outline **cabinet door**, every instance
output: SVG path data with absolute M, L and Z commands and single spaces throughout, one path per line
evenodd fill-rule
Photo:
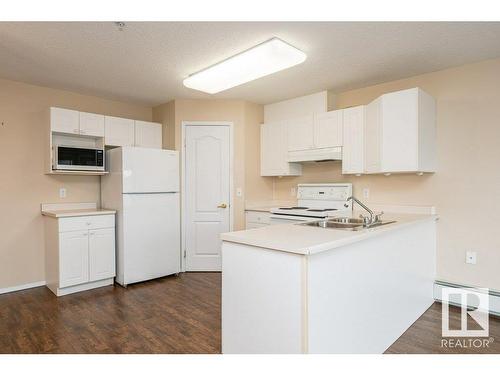
M 51 131 L 60 133 L 79 134 L 79 112 L 74 110 L 70 110 L 61 108 L 50 107 L 50 117 Z
M 115 233 L 114 228 L 107 228 L 105 229 L 89 230 L 89 259 L 90 281 L 95 281 L 113 277 L 115 276 Z
M 381 109 L 381 99 L 379 98 L 367 105 L 366 110 L 366 121 L 364 134 L 365 136 L 365 171 L 368 173 L 377 173 L 381 171 L 381 152 L 382 132 Z
M 359 106 L 345 109 L 343 115 L 343 139 L 342 162 L 342 173 L 347 174 L 360 174 L 364 172 L 364 138 L 365 116 L 365 106 Z
M 114 146 L 134 146 L 135 141 L 134 140 L 135 135 L 134 134 L 134 125 L 135 121 L 133 120 L 122 118 L 107 116 L 105 116 L 105 145 Z
M 261 176 L 272 176 L 283 175 L 285 171 L 285 158 L 282 144 L 284 141 L 282 128 L 283 124 L 278 122 L 274 123 L 261 124 Z
M 81 112 L 79 113 L 80 133 L 81 135 L 85 135 L 97 137 L 104 137 L 104 115 L 95 114 L 91 113 Z
M 382 133 L 381 168 L 383 172 L 399 172 L 418 171 L 418 89 L 415 88 L 391 93 L 383 95 L 381 105 Z
M 342 137 L 343 131 L 342 127 L 343 123 L 343 110 L 337 110 L 329 112 L 315 115 L 314 118 L 314 148 L 319 148 L 340 147 L 343 143 L 343 139 Z
M 309 149 L 314 148 L 314 138 L 313 119 L 313 115 L 289 120 L 286 120 L 286 124 L 288 137 L 288 151 L 296 151 L 305 150 Z
M 162 149 L 162 125 L 158 123 L 149 122 L 141 121 L 135 121 L 135 146 L 139 147 L 156 148 Z
M 89 248 L 88 231 L 76 231 L 60 233 L 59 242 L 59 287 L 61 288 L 81 284 L 89 281 L 89 267 L 88 263 L 89 257 Z

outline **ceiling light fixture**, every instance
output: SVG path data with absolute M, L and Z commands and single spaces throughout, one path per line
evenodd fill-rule
M 305 53 L 285 42 L 277 38 L 273 38 L 269 40 L 220 62 L 190 76 L 183 81 L 184 86 L 211 94 L 217 93 L 242 84 L 297 65 L 305 61 L 307 57 Z

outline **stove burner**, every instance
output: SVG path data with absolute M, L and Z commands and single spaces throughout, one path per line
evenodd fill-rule
M 332 208 L 328 208 L 326 209 L 309 209 L 306 211 L 315 212 L 324 212 L 331 211 L 335 211 L 338 209 Z
M 294 207 L 282 207 L 278 209 L 283 210 L 287 210 L 302 209 L 306 210 L 309 208 L 307 207 L 303 207 L 298 206 Z

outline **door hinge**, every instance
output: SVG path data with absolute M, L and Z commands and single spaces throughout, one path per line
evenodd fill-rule
M 183 257 L 186 258 L 187 257 L 187 253 L 185 249 L 183 252 Z

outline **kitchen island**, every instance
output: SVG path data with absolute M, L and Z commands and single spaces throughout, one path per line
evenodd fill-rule
M 436 215 L 385 215 L 384 220 L 396 222 L 374 228 L 350 231 L 293 224 L 278 225 L 222 234 L 222 353 L 383 353 L 433 302 L 433 284 L 435 276 Z

